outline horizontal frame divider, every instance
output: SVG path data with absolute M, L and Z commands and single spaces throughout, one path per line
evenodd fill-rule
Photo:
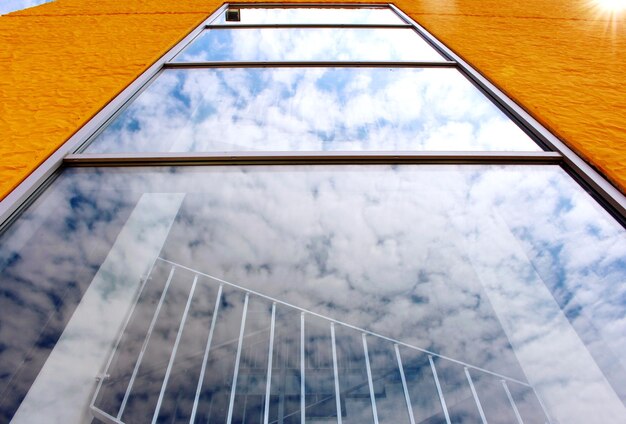
M 412 25 L 405 23 L 399 23 L 397 24 L 207 24 L 204 29 L 262 29 L 266 28 L 287 29 L 347 29 L 399 29 L 415 29 Z
M 362 8 L 385 9 L 391 9 L 388 3 L 324 3 L 306 2 L 308 3 L 279 2 L 281 3 L 273 2 L 250 2 L 246 3 L 226 3 L 227 8 L 304 8 L 352 8 L 357 9 Z
M 94 167 L 105 166 L 115 166 L 178 165 L 183 166 L 196 165 L 268 165 L 311 164 L 514 164 L 561 164 L 562 156 L 555 152 L 461 152 L 457 151 L 445 152 L 426 152 L 250 152 L 180 153 L 124 153 L 102 154 L 74 154 L 64 157 L 64 165 L 73 167 L 84 166 Z
M 163 69 L 192 68 L 197 68 L 230 67 L 237 68 L 244 67 L 248 68 L 261 67 L 283 68 L 288 67 L 379 67 L 402 68 L 416 67 L 423 68 L 454 68 L 458 65 L 453 61 L 442 60 L 436 62 L 430 61 L 408 62 L 368 61 L 283 61 L 279 62 L 271 61 L 218 61 L 196 62 L 169 62 L 164 64 Z

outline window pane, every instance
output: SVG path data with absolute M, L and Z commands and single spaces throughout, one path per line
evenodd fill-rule
M 175 57 L 174 62 L 230 61 L 400 61 L 442 61 L 445 59 L 431 47 L 412 29 L 404 28 L 367 29 L 363 28 L 258 28 L 224 29 L 214 28 L 205 31 L 180 53 Z
M 455 69 L 379 68 L 285 68 L 277 69 L 253 68 L 249 69 L 208 69 L 166 70 L 95 139 L 86 151 L 92 153 L 119 152 L 201 152 L 234 151 L 402 151 L 419 150 L 449 151 L 512 150 L 540 150 L 535 143 Z
M 0 382 L 2 421 L 26 422 L 85 423 L 85 416 L 155 417 L 170 422 L 212 422 L 243 413 L 258 418 L 266 414 L 288 422 L 336 421 L 372 422 L 376 403 L 379 422 L 408 422 L 407 399 L 416 422 L 443 422 L 439 387 L 451 417 L 480 417 L 474 392 L 489 420 L 511 422 L 513 401 L 524 422 L 547 422 L 542 403 L 555 423 L 624 422 L 626 347 L 626 235 L 621 227 L 557 166 L 272 166 L 264 167 L 70 169 L 0 238 L 0 346 Z
M 225 12 L 220 15 L 217 20 L 210 24 L 214 25 L 255 24 L 406 24 L 393 11 L 387 8 L 272 8 L 246 8 L 240 8 L 240 21 L 226 21 Z

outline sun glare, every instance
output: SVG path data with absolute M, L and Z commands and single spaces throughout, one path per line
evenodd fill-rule
M 595 4 L 601 9 L 606 12 L 614 12 L 612 13 L 621 12 L 626 10 L 626 0 L 594 0 Z
M 584 0 L 590 14 L 593 14 L 596 20 L 605 22 L 605 33 L 615 38 L 626 28 L 626 0 Z

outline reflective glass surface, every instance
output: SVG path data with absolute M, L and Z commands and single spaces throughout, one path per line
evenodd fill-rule
M 97 416 L 100 422 L 198 422 L 323 422 L 388 423 L 444 423 L 446 414 L 455 422 L 480 422 L 481 410 L 489 422 L 562 423 L 624 423 L 626 392 L 626 235 L 621 227 L 557 166 L 347 166 L 69 169 L 0 237 L 0 420 L 21 423 L 45 422 L 80 423 Z
M 213 25 L 261 24 L 405 24 L 393 11 L 387 8 L 274 8 L 240 8 L 240 21 L 226 21 L 225 11 L 214 21 L 210 23 Z
M 133 152 L 296 151 L 408 151 L 413 150 L 456 151 L 504 150 L 536 151 L 540 148 L 527 135 L 455 69 L 382 68 L 269 68 L 229 69 L 212 69 L 166 70 L 94 139 L 85 151 L 90 153 Z
M 376 29 L 358 28 L 249 28 L 227 29 L 214 28 L 206 30 L 179 54 L 175 57 L 174 62 L 232 61 L 400 61 L 443 61 L 444 59 L 413 30 L 409 28 L 380 28 Z

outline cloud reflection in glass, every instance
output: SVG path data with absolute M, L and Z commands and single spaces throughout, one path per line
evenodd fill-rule
M 621 422 L 624 418 L 620 373 L 624 368 L 626 271 L 624 230 L 558 167 L 546 166 L 332 166 L 280 167 L 261 167 L 68 170 L 2 239 L 2 301 L 17 312 L 2 316 L 2 343 L 12 348 L 1 352 L 4 380 L 0 390 L 26 389 L 10 378 L 28 351 L 49 352 L 55 344 L 37 345 L 36 334 L 54 314 L 70 315 L 80 296 L 66 302 L 40 302 L 56 295 L 72 274 L 62 264 L 96 270 L 103 259 L 82 254 L 111 246 L 128 216 L 135 217 L 144 195 L 165 196 L 169 203 L 145 208 L 143 214 L 155 215 L 176 199 L 171 226 L 160 247 L 150 247 L 162 259 L 189 267 L 331 319 L 531 384 L 539 393 L 551 415 L 562 422 L 585 423 L 600 417 L 602 422 Z M 113 270 L 94 301 L 101 306 L 73 317 L 90 330 L 73 335 L 82 353 L 66 350 L 50 386 L 44 386 L 47 404 L 40 398 L 25 398 L 38 406 L 29 413 L 65 417 L 72 397 L 92 390 L 112 341 L 98 339 L 113 327 L 111 315 L 125 315 L 109 304 L 126 285 L 139 282 L 116 276 L 146 249 L 146 234 L 140 232 Z M 331 351 L 332 333 L 325 319 L 307 324 L 305 357 L 311 374 L 307 393 L 319 419 L 336 417 L 332 363 L 335 354 L 341 367 L 338 378 L 342 403 L 357 421 L 371 412 L 361 398 L 369 392 L 362 336 L 339 323 L 335 326 L 336 352 Z M 179 266 L 148 346 L 145 366 L 140 368 L 127 404 L 129 417 L 155 404 L 160 388 L 149 375 L 163 375 L 195 273 Z M 451 416 L 478 419 L 467 376 L 471 377 L 488 416 L 510 418 L 511 409 L 501 410 L 507 399 L 501 380 L 435 356 L 434 361 Z M 243 291 L 224 286 L 225 298 L 219 305 L 226 317 L 216 328 L 214 356 L 208 356 L 214 370 L 205 381 L 218 380 L 200 395 L 214 399 L 222 414 L 227 412 L 244 301 Z M 196 379 L 219 281 L 201 275 L 199 303 L 190 304 L 191 333 L 184 334 L 178 359 L 190 361 L 171 376 L 171 388 L 186 394 L 177 406 L 190 413 L 195 388 L 185 382 Z M 402 388 L 392 344 L 367 334 L 373 390 L 381 409 L 379 417 L 407 420 L 406 411 L 397 411 Z M 275 355 L 288 365 L 275 371 L 286 388 L 284 405 L 294 417 L 299 410 L 299 313 L 278 304 Z M 265 379 L 271 302 L 250 295 L 249 310 L 259 348 L 243 346 L 242 369 L 249 370 L 240 392 L 250 394 L 250 409 L 259 412 L 258 395 Z M 403 345 L 399 350 L 410 392 L 415 395 L 414 413 L 443 417 L 427 356 Z M 169 262 L 159 261 L 146 286 L 151 299 L 137 330 L 128 329 L 129 342 L 119 352 L 138 352 L 170 269 Z M 526 386 L 509 383 L 508 388 L 528 422 L 534 422 L 541 407 Z M 86 386 L 64 392 L 74 375 L 87 371 Z M 163 413 L 177 409 L 168 393 L 163 404 Z M 55 286 L 40 286 L 48 279 L 57 279 Z M 134 361 L 120 360 L 131 372 Z M 19 310 L 39 312 L 25 318 Z M 94 344 L 105 349 L 88 349 Z
M 166 70 L 94 139 L 85 151 L 91 153 L 127 152 L 301 151 L 466 151 L 497 150 L 538 151 L 539 146 L 455 69 L 383 68 L 307 68 L 273 69 L 252 68 L 248 69 L 208 69 Z
M 444 61 L 445 59 L 423 40 L 412 28 L 387 28 L 383 29 L 353 28 L 247 28 L 228 29 L 216 27 L 212 29 L 207 29 L 174 58 L 173 62 L 240 61 L 397 61 L 403 62 L 418 61 Z

